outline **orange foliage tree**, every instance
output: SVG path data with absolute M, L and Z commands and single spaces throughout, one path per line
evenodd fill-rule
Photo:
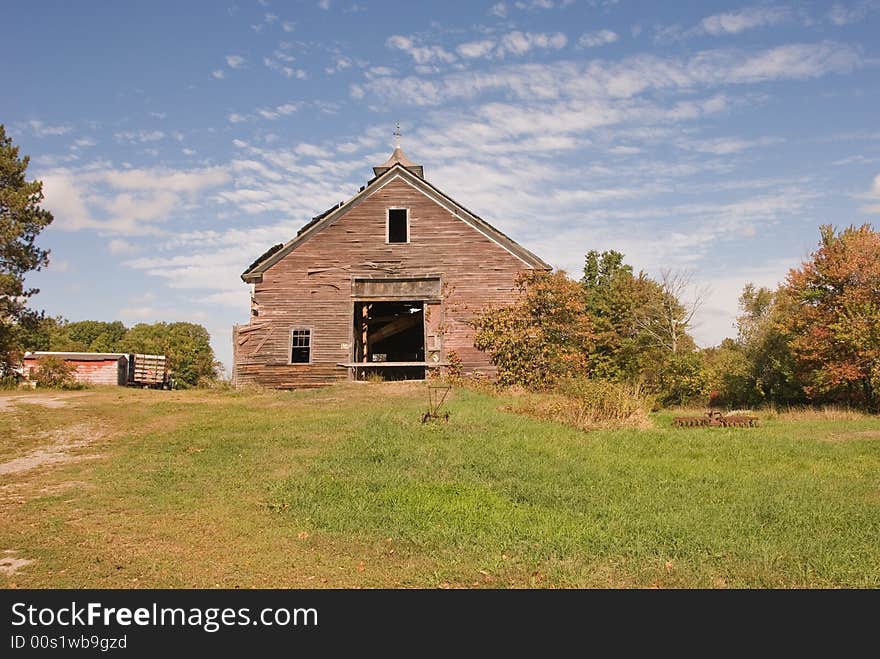
M 815 400 L 822 399 L 876 407 L 880 401 L 880 234 L 867 224 L 857 228 L 853 226 L 838 232 L 830 224 L 820 227 L 821 241 L 818 249 L 800 268 L 789 271 L 784 290 L 794 304 L 787 321 L 791 337 L 790 346 L 807 383 L 806 393 Z
M 489 310 L 476 318 L 472 323 L 476 329 L 475 346 L 490 353 L 492 361 L 498 368 L 498 382 L 503 385 L 518 384 L 535 388 L 545 388 L 553 385 L 565 376 L 587 376 L 587 357 L 593 338 L 590 317 L 585 309 L 582 286 L 562 272 L 527 271 L 518 276 L 517 285 L 520 294 L 512 304 L 502 308 Z

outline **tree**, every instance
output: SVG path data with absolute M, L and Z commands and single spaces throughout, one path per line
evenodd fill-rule
M 831 225 L 820 226 L 820 246 L 801 267 L 789 271 L 784 290 L 792 302 L 795 311 L 787 317 L 787 328 L 792 336 L 790 345 L 798 366 L 807 381 L 806 393 L 815 400 L 823 399 L 880 407 L 880 235 L 869 223 L 859 227 L 851 226 L 839 232 Z
M 0 364 L 7 366 L 14 361 L 20 349 L 21 321 L 27 316 L 26 300 L 38 291 L 24 288 L 24 278 L 27 273 L 39 270 L 48 264 L 48 250 L 41 249 L 35 244 L 36 236 L 53 221 L 52 213 L 39 207 L 43 199 L 42 182 L 35 180 L 27 182 L 25 174 L 29 161 L 29 156 L 19 157 L 19 149 L 6 134 L 4 125 L 0 124 Z
M 183 322 L 169 323 L 160 322 L 153 324 L 138 324 L 130 328 L 120 343 L 121 352 L 134 353 L 163 354 L 167 357 L 169 370 L 177 381 L 187 385 L 194 386 L 214 379 L 217 374 L 217 366 L 207 330 L 201 325 Z
M 662 371 L 658 366 L 664 357 L 652 343 L 651 338 L 640 329 L 636 322 L 640 311 L 660 301 L 662 293 L 659 285 L 641 271 L 637 276 L 633 274 L 633 268 L 623 262 L 623 255 L 615 251 L 598 252 L 592 249 L 585 257 L 584 275 L 581 281 L 584 288 L 585 308 L 592 320 L 594 337 L 588 354 L 591 376 L 618 381 L 646 380 L 645 374 Z
M 694 317 L 701 306 L 707 294 L 707 289 L 693 286 L 692 273 L 667 269 L 662 269 L 660 281 L 661 294 L 649 304 L 637 310 L 635 320 L 636 326 L 650 338 L 653 344 L 674 355 L 682 350 L 691 351 L 695 346 L 687 331 L 692 327 Z
M 773 291 L 765 287 L 756 288 L 752 283 L 747 283 L 739 299 L 740 314 L 737 318 L 738 335 L 736 345 L 748 362 L 748 386 L 741 389 L 735 398 L 737 403 L 747 405 L 771 402 L 779 404 L 805 403 L 803 384 L 797 373 L 796 363 L 790 347 L 791 336 L 787 328 L 791 316 L 797 312 L 793 305 L 790 297 L 783 288 Z
M 54 339 L 53 350 L 85 351 L 94 352 L 119 352 L 122 341 L 128 331 L 121 321 L 106 322 L 86 320 L 74 322 L 65 322 L 60 328 Z
M 493 363 L 498 366 L 498 380 L 503 385 L 518 384 L 535 388 L 548 388 L 564 376 L 587 376 L 587 354 L 593 337 L 590 318 L 584 307 L 582 286 L 560 271 L 551 274 L 540 271 L 527 271 L 518 278 L 519 297 L 512 305 L 488 310 L 477 317 L 472 323 L 476 330 L 474 344 L 478 349 L 490 352 Z

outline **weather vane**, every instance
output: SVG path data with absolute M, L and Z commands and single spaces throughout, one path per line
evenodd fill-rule
M 395 139 L 395 149 L 400 148 L 400 140 L 401 136 L 400 127 L 400 123 L 398 120 L 396 123 L 396 129 L 393 134 Z

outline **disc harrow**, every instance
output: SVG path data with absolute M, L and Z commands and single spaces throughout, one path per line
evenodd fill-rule
M 681 428 L 708 427 L 758 427 L 760 424 L 758 417 L 741 414 L 737 414 L 723 415 L 719 410 L 710 410 L 701 416 L 687 417 L 675 417 L 673 420 L 673 426 Z

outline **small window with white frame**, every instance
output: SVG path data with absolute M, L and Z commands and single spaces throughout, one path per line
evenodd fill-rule
M 311 348 L 312 332 L 310 328 L 297 327 L 291 330 L 291 353 L 290 364 L 311 364 Z
M 409 224 L 408 209 L 404 208 L 391 208 L 387 210 L 386 235 L 386 243 L 409 243 L 410 239 L 409 232 Z

